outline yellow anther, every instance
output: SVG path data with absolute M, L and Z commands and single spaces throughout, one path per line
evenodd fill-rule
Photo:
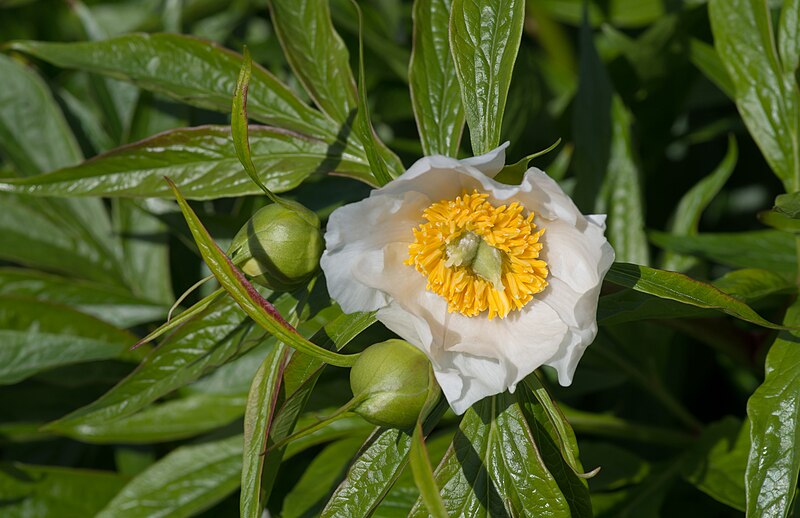
M 445 298 L 450 312 L 457 312 L 470 317 L 486 312 L 489 319 L 498 316 L 505 319 L 509 312 L 523 308 L 535 295 L 547 287 L 548 265 L 538 257 L 543 245 L 539 240 L 545 229 L 536 230 L 533 212 L 523 216 L 523 208 L 518 202 L 496 207 L 487 201 L 488 195 L 475 191 L 470 194 L 464 193 L 452 200 L 442 200 L 431 205 L 422 214 L 426 221 L 412 231 L 416 241 L 409 246 L 409 259 L 405 262 L 427 277 L 429 290 Z M 476 237 L 482 250 L 491 247 L 491 261 L 482 260 L 479 264 L 473 264 L 477 255 Z

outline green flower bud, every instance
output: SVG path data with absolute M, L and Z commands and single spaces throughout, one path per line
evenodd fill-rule
M 233 239 L 229 252 L 234 263 L 255 282 L 274 290 L 287 291 L 300 287 L 317 272 L 324 245 L 319 219 L 315 213 L 295 202 L 284 201 L 268 205 L 258 210 Z
M 399 428 L 409 428 L 414 425 L 427 399 L 432 374 L 429 360 L 423 352 L 407 342 L 397 339 L 394 339 L 372 345 L 359 356 L 351 370 L 350 383 L 357 404 L 351 410 L 375 425 Z

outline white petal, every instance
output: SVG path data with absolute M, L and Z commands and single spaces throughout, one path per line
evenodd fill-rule
M 563 191 L 559 185 L 542 171 L 536 168 L 531 168 L 526 172 L 519 189 L 518 198 L 527 209 L 534 211 L 536 215 L 551 220 L 561 220 L 572 225 L 580 224 L 585 218 L 571 199 Z
M 505 151 L 511 142 L 507 141 L 488 153 L 478 156 L 460 160 L 461 163 L 476 168 L 488 177 L 493 178 L 500 172 L 505 165 Z
M 388 304 L 391 298 L 375 286 L 371 279 L 381 276 L 384 268 L 383 250 L 388 243 L 399 242 L 408 244 L 414 240 L 412 230 L 419 222 L 422 211 L 429 204 L 427 198 L 412 192 L 400 197 L 383 196 L 373 197 L 337 209 L 330 215 L 325 236 L 326 249 L 319 262 L 325 274 L 329 292 L 346 313 L 376 310 Z

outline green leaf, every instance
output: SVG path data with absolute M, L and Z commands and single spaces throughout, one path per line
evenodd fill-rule
M 357 104 L 356 86 L 350 66 L 348 52 L 342 40 L 334 28 L 331 20 L 329 0 L 270 0 L 271 20 L 291 67 L 317 106 L 339 124 L 347 123 L 355 112 Z
M 123 288 L 87 281 L 58 276 L 27 269 L 0 268 L 0 295 L 7 295 L 34 298 L 44 301 L 65 305 L 119 327 L 124 328 L 159 319 L 165 315 L 168 308 L 148 300 L 136 297 Z
M 15 383 L 39 372 L 58 366 L 115 358 L 136 340 L 134 336 L 100 320 L 60 305 L 28 298 L 9 296 L 0 296 L 0 385 Z
M 292 490 L 286 494 L 281 514 L 285 518 L 297 518 L 313 516 L 320 512 L 330 494 L 338 483 L 344 476 L 348 466 L 353 457 L 358 451 L 364 440 L 359 437 L 354 437 L 337 441 L 327 446 L 316 456 Z
M 560 408 L 572 426 L 581 434 L 589 434 L 629 441 L 638 441 L 648 444 L 656 444 L 674 447 L 684 447 L 692 441 L 692 436 L 683 432 L 668 429 L 662 426 L 648 426 L 633 422 L 610 415 L 581 411 L 561 405 Z
M 684 477 L 699 489 L 719 501 L 740 511 L 745 511 L 745 471 L 750 444 L 749 435 L 750 428 L 748 420 L 744 425 L 737 419 L 729 417 L 708 427 L 693 448 L 691 456 L 697 460 L 684 468 Z
M 66 431 L 79 426 L 101 423 L 131 415 L 161 397 L 198 379 L 203 375 L 256 345 L 262 336 L 261 331 L 251 330 L 252 326 L 233 301 L 226 297 L 216 300 L 193 318 L 187 321 L 150 353 L 134 371 L 98 400 L 49 425 L 53 430 Z
M 208 508 L 234 491 L 238 487 L 241 468 L 242 436 L 234 436 L 226 439 L 177 448 L 131 480 L 113 500 L 98 514 L 97 518 L 165 516 L 190 516 Z
M 0 75 L 3 79 L 3 87 L 0 93 L 0 148 L 12 164 L 25 175 L 32 175 L 77 163 L 82 159 L 80 148 L 55 101 L 43 81 L 33 72 L 23 65 L 0 53 Z
M 769 9 L 766 0 L 712 0 L 709 4 L 709 16 L 717 50 L 735 85 L 735 100 L 742 118 L 775 174 L 782 180 L 787 191 L 800 191 L 800 96 L 793 66 L 796 59 L 796 48 L 792 53 L 785 49 L 795 43 L 789 43 L 792 38 L 784 29 L 781 47 L 785 50 L 787 63 L 782 64 L 776 48 Z M 792 30 L 797 30 L 797 2 L 790 2 L 786 8 L 791 13 L 783 13 L 788 17 L 795 16 L 787 23 L 794 26 Z
M 126 483 L 127 478 L 114 473 L 67 468 L 29 465 L 18 463 L 0 465 L 0 499 L 4 517 L 11 518 L 26 518 L 36 516 L 57 516 L 65 518 L 83 518 L 94 515 L 105 506 Z
M 540 0 L 541 8 L 558 20 L 578 26 L 583 18 L 584 6 L 588 6 L 590 20 L 593 25 L 598 25 L 606 22 L 618 27 L 638 27 L 649 25 L 665 15 L 666 7 L 664 0 L 617 0 L 611 1 L 593 0 L 589 1 L 583 0 Z
M 772 210 L 760 212 L 758 215 L 759 220 L 763 223 L 783 231 L 796 233 L 800 232 L 800 192 L 794 192 L 780 195 L 776 197 L 775 204 Z
M 694 235 L 698 234 L 698 227 L 702 213 L 712 200 L 720 191 L 734 170 L 738 159 L 738 147 L 734 136 L 730 135 L 728 141 L 728 150 L 722 161 L 711 174 L 700 181 L 682 197 L 673 214 L 673 219 L 669 229 L 670 233 L 675 236 Z M 663 268 L 668 270 L 685 271 L 695 263 L 691 258 L 668 252 L 663 258 Z
M 689 58 L 696 67 L 730 99 L 735 99 L 735 86 L 723 63 L 714 47 L 702 41 L 695 38 L 690 38 L 689 43 Z
M 0 190 L 42 195 L 77 196 L 171 197 L 171 192 L 162 179 L 166 175 L 179 182 L 190 199 L 206 199 L 254 194 L 262 192 L 242 169 L 231 142 L 230 128 L 222 126 L 204 126 L 170 131 L 106 153 L 77 166 L 34 177 L 0 181 Z M 329 143 L 289 131 L 255 125 L 250 131 L 253 160 L 262 180 L 272 191 L 281 192 L 293 189 L 311 174 L 336 172 L 368 182 L 372 182 L 372 175 L 368 165 L 350 157 L 336 157 L 330 154 Z
M 659 270 L 642 266 L 623 263 L 615 263 L 608 272 L 606 280 L 619 285 L 662 298 L 672 300 L 700 308 L 718 309 L 734 317 L 765 327 L 775 329 L 785 329 L 784 327 L 765 320 L 746 304 L 740 300 L 718 289 L 712 285 L 696 280 L 679 273 Z
M 258 518 L 263 514 L 264 502 L 260 502 L 261 492 L 261 480 L 265 457 L 263 453 L 269 445 L 267 441 L 278 401 L 283 373 L 289 358 L 290 348 L 280 343 L 267 356 L 253 379 L 247 400 L 244 424 L 243 468 L 241 474 L 240 514 L 244 518 Z
M 606 68 L 599 56 L 594 44 L 592 30 L 585 18 L 580 29 L 579 49 L 580 53 L 578 88 L 574 101 L 572 120 L 575 149 L 574 160 L 577 184 L 573 198 L 578 206 L 585 213 L 595 213 L 595 207 L 598 205 L 609 163 L 612 140 L 612 97 L 614 93 Z
M 570 514 L 573 518 L 592 517 L 592 508 L 588 485 L 586 481 L 582 464 L 578 459 L 579 455 L 577 441 L 570 425 L 542 386 L 534 380 L 535 376 L 529 376 L 525 383 L 532 389 L 533 395 L 525 387 L 519 390 L 516 397 L 520 403 L 532 433 L 533 441 L 545 466 L 557 483 L 569 506 Z
M 796 275 L 797 263 L 794 236 L 784 232 L 771 230 L 731 233 L 701 233 L 696 235 L 678 236 L 653 231 L 649 233 L 650 240 L 658 246 L 674 252 L 701 257 L 729 266 L 744 268 L 758 268 L 770 270 L 788 276 Z
M 598 312 L 598 322 L 604 325 L 612 325 L 632 321 L 652 319 L 668 319 L 692 317 L 711 317 L 716 316 L 709 310 L 687 305 L 671 300 L 656 297 L 632 290 L 624 290 L 619 292 L 601 297 Z M 773 294 L 790 293 L 796 289 L 792 281 L 771 271 L 756 269 L 743 269 L 730 272 L 711 283 L 718 289 L 748 304 Z
M 400 475 L 407 463 L 412 441 L 411 436 L 405 431 L 394 429 L 378 428 L 362 447 L 360 454 L 351 464 L 347 476 L 333 494 L 320 516 L 326 518 L 337 516 L 368 516 L 378 505 Z M 440 403 L 426 420 L 423 431 L 428 434 L 444 412 L 446 406 Z
M 525 2 L 518 0 L 488 0 L 477 2 L 462 0 L 453 0 L 451 9 L 449 39 L 472 145 L 473 155 L 485 154 L 498 146 L 500 141 L 503 116 L 512 74 L 520 43 L 525 15 Z
M 782 3 L 778 29 L 778 50 L 784 73 L 788 75 L 793 75 L 797 70 L 800 63 L 800 22 L 800 2 L 797 0 L 789 0 Z
M 643 200 L 638 168 L 635 161 L 631 135 L 631 116 L 619 96 L 613 95 L 611 107 L 612 133 L 610 154 L 603 189 L 605 202 L 599 212 L 609 212 L 608 236 L 619 261 L 647 265 L 649 261 L 648 241 L 644 231 L 645 224 Z
M 0 193 L 0 198 L 3 209 L 0 213 L 0 258 L 33 267 L 110 284 L 120 284 L 114 259 L 92 245 L 91 239 L 86 231 L 73 230 L 66 219 L 71 217 L 71 213 L 65 212 L 59 217 L 57 206 L 52 205 L 50 200 L 41 200 Z M 34 181 L 42 176 L 30 177 Z
M 388 181 L 387 165 L 395 177 L 404 170 L 401 162 L 374 134 L 369 119 L 363 73 L 360 76 L 357 96 L 356 85 L 350 65 L 347 49 L 331 23 L 329 0 L 271 0 L 270 5 L 273 24 L 290 65 L 315 103 L 337 124 L 339 135 L 345 134 L 345 139 L 351 130 L 355 130 L 372 169 L 381 184 Z M 360 25 L 361 14 L 358 5 L 354 4 L 356 10 Z M 361 54 L 358 63 L 364 63 Z M 309 30 L 308 26 L 313 26 L 315 30 Z
M 450 448 L 436 471 L 436 477 L 448 513 L 452 516 L 519 516 L 535 510 L 539 517 L 561 517 L 570 515 L 570 508 L 556 481 L 545 466 L 534 441 L 533 433 L 515 396 L 506 393 L 484 399 L 467 411 L 459 426 Z M 418 502 L 410 516 L 423 516 L 423 510 Z
M 457 156 L 465 119 L 455 67 L 448 38 L 450 11 L 452 0 L 415 0 L 413 7 L 413 47 L 408 74 L 410 92 L 424 155 L 440 154 L 453 157 Z
M 132 293 L 140 297 L 163 304 L 171 304 L 174 299 L 171 283 L 171 275 L 169 267 L 168 228 L 156 215 L 160 212 L 166 212 L 165 203 L 157 200 L 145 200 L 141 205 L 130 200 L 118 199 L 113 201 L 114 229 L 120 240 L 121 260 L 126 279 L 126 285 L 130 287 Z
M 314 356 L 327 363 L 342 367 L 351 366 L 358 355 L 343 355 L 323 349 L 304 338 L 282 316 L 269 301 L 259 294 L 242 273 L 216 244 L 172 181 L 167 180 L 177 200 L 205 262 L 222 286 L 240 306 L 248 316 L 278 339 L 301 352 Z
M 111 443 L 144 444 L 177 440 L 195 436 L 229 424 L 242 416 L 245 406 L 245 398 L 241 395 L 196 394 L 148 406 L 133 415 L 109 421 L 96 421 L 64 429 L 64 435 L 86 442 L 104 444 Z
M 409 462 L 414 480 L 425 506 L 434 518 L 445 518 L 449 516 L 446 510 L 434 477 L 430 456 L 425 441 L 425 435 L 423 429 L 423 421 L 441 398 L 442 392 L 435 379 L 432 369 L 429 369 L 428 395 L 421 411 L 414 426 L 409 454 Z
M 285 397 L 276 412 L 270 431 L 270 441 L 277 442 L 289 436 L 298 425 L 300 430 L 311 422 L 297 425 L 298 420 L 325 365 L 314 357 L 295 352 L 283 374 L 283 382 Z M 309 447 L 341 436 L 342 428 L 350 432 L 350 426 L 363 428 L 365 423 L 361 418 L 354 423 L 346 417 L 329 425 L 321 430 L 289 444 L 286 449 L 270 449 L 266 454 L 262 479 L 262 490 L 266 495 L 270 494 L 283 458 L 287 458 Z M 312 337 L 312 341 L 325 348 L 340 350 L 355 337 L 375 322 L 374 313 L 356 313 L 348 315 L 341 314 L 327 324 Z M 369 431 L 374 428 L 370 424 Z
M 793 193 L 783 194 L 776 197 L 775 204 L 775 210 L 791 218 L 800 218 L 800 192 L 795 192 Z
M 747 402 L 747 412 L 750 419 L 750 448 L 745 479 L 747 514 L 754 516 L 788 516 L 796 489 L 800 467 L 800 454 L 796 446 L 800 443 L 800 379 L 797 375 L 797 369 L 800 362 L 799 333 L 784 331 L 779 335 L 770 348 L 766 360 L 764 381 Z M 784 326 L 797 328 L 800 324 L 800 299 L 790 306 L 784 318 Z
M 80 69 L 132 82 L 144 89 L 164 94 L 191 105 L 227 113 L 231 112 L 231 100 L 243 57 L 213 43 L 189 36 L 174 34 L 130 34 L 98 42 L 62 43 L 51 43 L 28 41 L 19 41 L 8 44 L 11 49 L 26 53 L 60 67 Z M 250 116 L 262 122 L 313 136 L 335 140 L 338 127 L 323 115 L 310 107 L 262 67 L 254 66 L 249 104 Z

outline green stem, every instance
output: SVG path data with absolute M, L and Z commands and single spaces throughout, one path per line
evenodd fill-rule
M 261 455 L 265 455 L 269 452 L 282 448 L 291 442 L 309 435 L 321 429 L 340 418 L 344 417 L 346 414 L 365 399 L 364 397 L 355 397 L 338 409 L 331 415 L 312 424 L 303 429 L 296 432 L 269 446 Z
M 598 347 L 593 350 L 610 363 L 614 365 L 627 374 L 630 379 L 641 386 L 663 405 L 663 407 L 671 412 L 673 416 L 684 424 L 694 432 L 698 432 L 702 430 L 703 424 L 695 417 L 671 394 L 665 389 L 659 378 L 651 378 L 640 372 L 640 368 L 632 364 L 608 348 Z M 613 342 L 617 342 L 607 333 L 603 334 Z

